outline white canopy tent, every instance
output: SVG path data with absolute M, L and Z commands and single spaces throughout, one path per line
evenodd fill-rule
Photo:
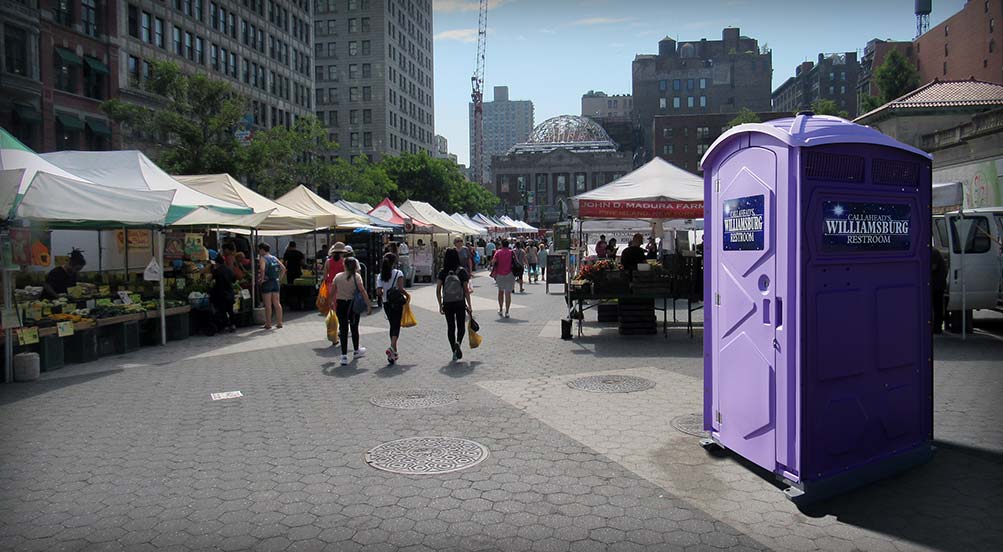
M 66 151 L 42 154 L 43 159 L 75 175 L 104 186 L 145 191 L 175 191 L 172 207 L 167 217 L 167 224 L 172 224 L 201 207 L 209 208 L 200 218 L 211 219 L 204 224 L 225 225 L 238 225 L 231 216 L 254 214 L 251 208 L 221 200 L 188 187 L 171 177 L 142 153 L 136 150 L 91 152 L 79 151 Z
M 371 221 L 366 217 L 352 212 L 342 207 L 336 205 L 318 195 L 307 187 L 300 185 L 274 201 L 278 204 L 308 216 L 313 217 L 315 228 L 358 228 L 367 227 Z
M 175 179 L 189 187 L 219 199 L 253 209 L 255 214 L 268 213 L 267 217 L 255 228 L 262 235 L 286 235 L 303 233 L 315 230 L 315 218 L 280 204 L 261 195 L 242 184 L 227 173 L 222 174 L 194 175 L 175 175 Z
M 453 213 L 451 216 L 457 223 L 467 227 L 470 231 L 479 236 L 485 236 L 489 234 L 487 228 L 476 223 L 468 217 L 460 213 Z
M 73 181 L 84 181 L 85 179 L 70 173 L 45 160 L 6 131 L 0 127 L 0 170 L 8 170 L 23 169 L 18 186 L 14 189 L 15 193 L 23 194 L 38 171 Z
M 637 219 L 652 222 L 673 219 L 691 219 L 703 217 L 704 182 L 702 178 L 677 167 L 656 156 L 652 161 L 616 180 L 598 188 L 571 198 L 572 206 L 578 217 L 584 219 Z
M 408 200 L 399 206 L 399 210 L 405 214 L 432 224 L 435 228 L 436 233 L 457 234 L 465 235 L 472 231 L 465 226 L 461 225 L 447 215 L 439 211 L 427 203 L 413 200 Z

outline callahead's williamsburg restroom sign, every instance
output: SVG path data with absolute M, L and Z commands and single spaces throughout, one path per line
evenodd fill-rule
M 908 204 L 856 203 L 829 200 L 823 202 L 823 250 L 832 252 L 861 251 L 908 250 L 910 246 L 910 234 L 911 212 Z
M 723 202 L 723 247 L 724 251 L 743 250 L 764 250 L 764 195 L 756 195 L 727 200 Z

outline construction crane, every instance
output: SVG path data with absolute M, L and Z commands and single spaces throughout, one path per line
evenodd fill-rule
M 485 171 L 483 166 L 484 148 L 483 125 L 483 103 L 484 73 L 487 25 L 488 0 L 480 0 L 477 49 L 474 73 L 471 78 L 472 90 L 471 98 L 473 111 L 473 142 L 472 147 L 474 155 L 471 161 L 472 176 L 474 181 L 484 184 Z

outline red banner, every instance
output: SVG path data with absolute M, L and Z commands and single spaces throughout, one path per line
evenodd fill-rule
M 687 219 L 704 218 L 703 201 L 682 202 L 670 201 L 619 201 L 597 200 L 580 200 L 578 214 L 582 217 L 595 217 L 619 219 Z

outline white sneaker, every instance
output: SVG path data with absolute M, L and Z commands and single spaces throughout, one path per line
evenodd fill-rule
M 359 349 L 354 351 L 354 357 L 356 358 L 360 358 L 364 356 L 367 350 L 365 347 L 360 347 Z
M 344 366 L 348 365 L 349 362 L 348 357 L 347 355 L 341 355 L 341 359 L 340 363 L 343 367 Z

